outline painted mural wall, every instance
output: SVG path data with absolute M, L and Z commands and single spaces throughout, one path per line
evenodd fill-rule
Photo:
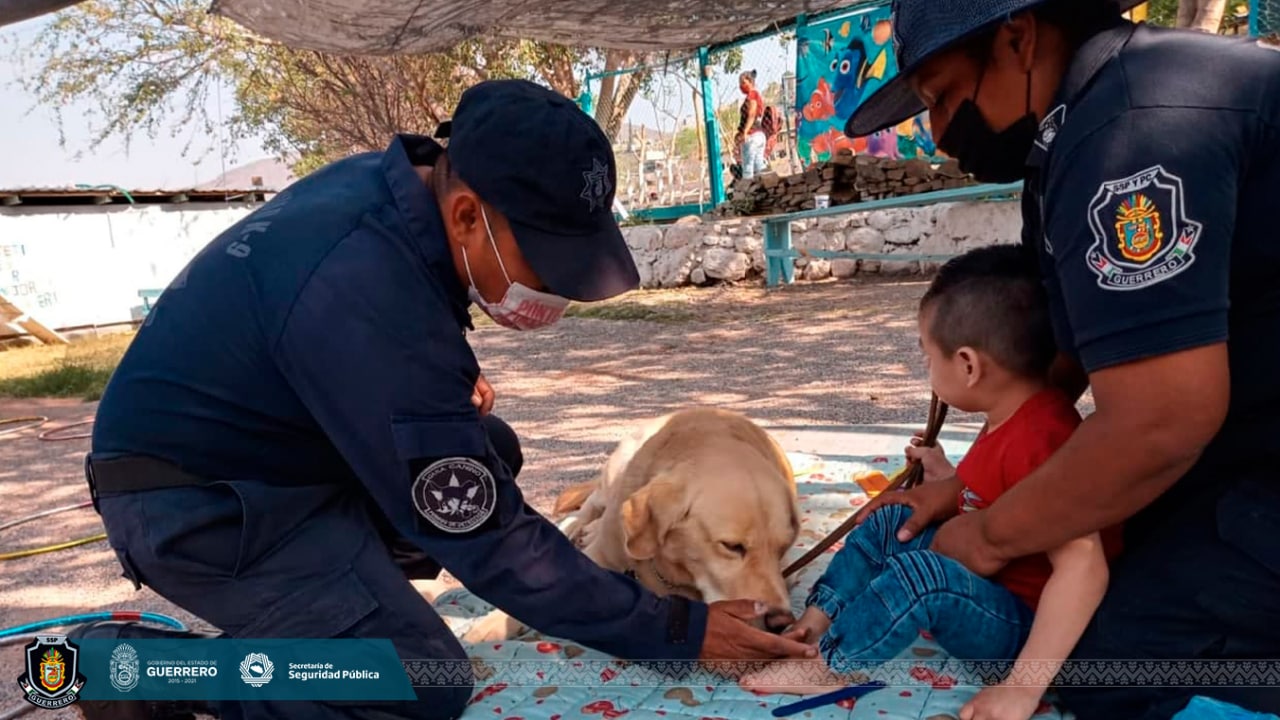
M 943 157 L 934 142 L 926 113 L 866 138 L 848 138 L 843 131 L 846 121 L 865 98 L 897 74 L 898 69 L 892 46 L 890 7 L 885 5 L 809 24 L 797 32 L 797 93 L 798 151 L 805 164 L 825 161 L 842 149 L 851 149 L 856 153 L 890 158 Z
M 195 254 L 216 236 L 257 207 L 253 205 L 193 204 L 180 205 L 82 206 L 59 208 L 0 208 L 0 293 L 46 326 L 57 328 L 115 324 L 140 319 L 143 303 L 138 291 L 164 288 Z M 0 337 L 12 332 L 0 323 Z

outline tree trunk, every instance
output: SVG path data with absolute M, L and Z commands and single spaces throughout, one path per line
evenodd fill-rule
M 1214 34 L 1219 31 L 1226 8 L 1226 0 L 1179 0 L 1177 22 L 1177 26 Z
M 631 73 L 608 75 L 601 80 L 601 88 L 595 103 L 595 118 L 611 142 L 615 140 L 631 104 L 638 93 L 642 83 L 649 73 L 647 69 Z M 604 72 L 613 72 L 638 64 L 644 58 L 630 51 L 611 49 L 606 52 Z

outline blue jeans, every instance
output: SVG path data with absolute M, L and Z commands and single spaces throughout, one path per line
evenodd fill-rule
M 767 170 L 769 166 L 765 154 L 767 139 L 762 131 L 756 130 L 747 135 L 741 147 L 743 178 L 751 178 Z
M 927 630 L 950 655 L 961 660 L 1013 661 L 1029 636 L 1034 613 L 1023 601 L 999 584 L 974 574 L 956 561 L 927 549 L 937 528 L 930 528 L 905 543 L 899 542 L 895 533 L 912 512 L 906 505 L 887 505 L 877 510 L 852 531 L 810 593 L 805 605 L 817 607 L 833 620 L 830 628 L 819 643 L 825 661 L 838 673 L 870 670 L 894 658 L 917 638 L 920 630 Z

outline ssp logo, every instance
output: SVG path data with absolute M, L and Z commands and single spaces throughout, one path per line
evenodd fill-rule
M 79 700 L 78 694 L 86 681 L 79 671 L 79 649 L 64 636 L 37 636 L 33 642 L 25 647 L 25 672 L 18 677 L 18 682 L 23 691 L 25 700 L 39 707 L 49 709 L 62 708 Z

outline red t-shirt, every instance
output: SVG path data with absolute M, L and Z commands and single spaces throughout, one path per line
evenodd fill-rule
M 1081 421 L 1080 415 L 1065 394 L 1055 389 L 1047 389 L 1026 400 L 1011 417 L 994 431 L 980 436 L 956 468 L 957 476 L 964 486 L 958 500 L 961 513 L 984 508 L 1046 461 L 1064 444 Z M 1047 554 L 1041 553 L 1013 560 L 991 579 L 1007 588 L 1035 610 L 1044 586 L 1053 570 Z M 1105 555 L 1111 560 L 1120 549 L 1120 525 L 1101 531 Z
M 764 102 L 762 97 L 758 91 L 753 89 L 749 93 L 740 106 L 740 120 L 739 131 L 749 135 L 758 130 L 762 130 L 762 119 L 764 111 Z M 748 115 L 748 101 L 755 101 L 755 117 L 750 129 L 746 126 Z

